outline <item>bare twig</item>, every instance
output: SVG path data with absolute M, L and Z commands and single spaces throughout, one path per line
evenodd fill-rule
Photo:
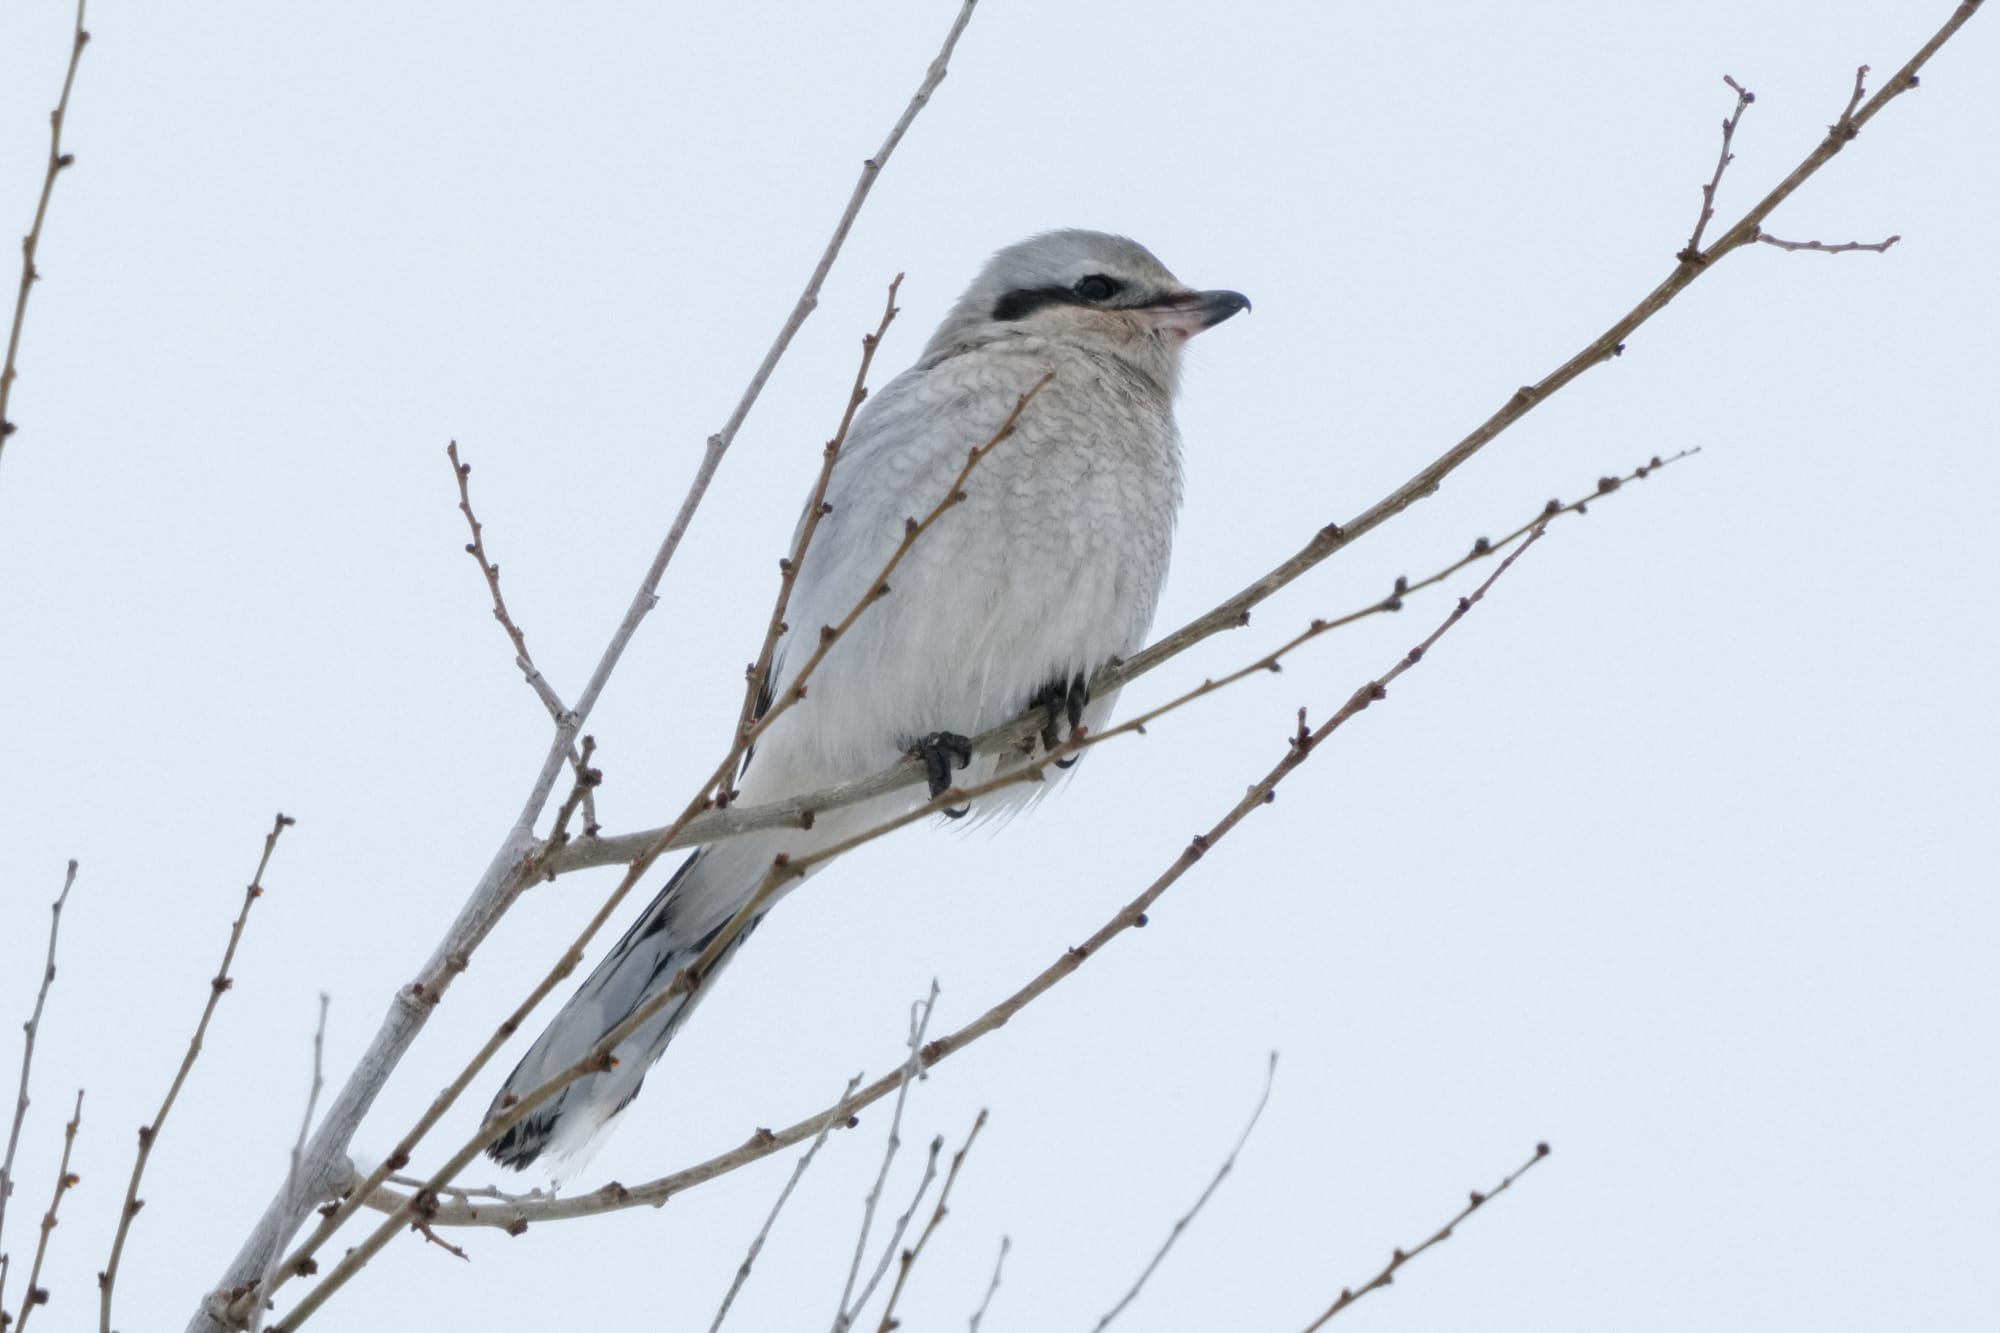
M 903 760 L 866 777 L 760 805 L 706 811 L 674 830 L 671 826 L 572 842 L 551 852 L 541 864 L 551 878 L 595 866 L 628 862 L 665 836 L 667 847 L 702 845 L 766 828 L 809 826 L 813 817 L 917 784 L 925 778 L 922 763 Z M 1533 516 L 1498 539 L 1478 538 L 1466 554 L 1414 582 L 1400 577 L 1384 597 L 1343 615 L 1314 621 L 1307 630 L 1234 672 L 1207 681 L 1158 707 L 1065 748 L 1061 757 L 1119 735 L 1140 731 L 1160 716 L 1243 678 L 1276 669 L 1286 654 L 1314 638 L 1378 614 L 1402 610 L 1406 596 L 1442 583 L 1469 566 L 1506 550 L 1534 529 L 1564 515 L 1586 513 L 1589 505 L 1670 465 L 1701 452 L 1695 446 L 1663 458 L 1657 456 L 1623 474 L 1600 477 L 1588 493 L 1566 502 L 1551 499 Z M 983 753 L 1015 750 L 1042 723 L 1043 711 L 1038 707 L 971 740 L 972 748 Z M 975 790 L 982 793 L 1013 782 L 1035 780 L 1054 752 L 1037 763 L 1014 769 Z M 922 807 L 917 817 L 927 816 L 933 808 Z
M 72 1118 L 65 1126 L 64 1141 L 56 1182 L 49 1207 L 41 1222 L 39 1237 L 19 1315 L 13 1322 L 14 1333 L 25 1333 L 29 1315 L 36 1308 L 48 1302 L 50 1293 L 38 1283 L 48 1246 L 50 1234 L 57 1224 L 59 1207 L 65 1194 L 80 1182 L 80 1178 L 68 1169 L 75 1139 L 80 1127 L 83 1090 L 79 1089 Z M 5 1323 L 4 1314 L 0 1312 L 0 1323 Z
M 1197 834 L 1169 867 L 1081 945 L 1073 946 L 1029 982 L 954 1033 L 933 1040 L 920 1052 L 926 1069 L 1006 1024 L 1016 1014 L 1067 978 L 1117 936 L 1147 923 L 1147 910 L 1217 843 L 1255 810 L 1275 801 L 1275 789 L 1333 732 L 1387 694 L 1387 686 L 1416 665 L 1440 639 L 1483 599 L 1493 585 L 1546 531 L 1540 528 L 1499 564 L 1474 592 L 1462 598 L 1432 633 L 1383 674 L 1359 688 L 1342 707 L 1316 729 L 1307 732 L 1302 718 L 1284 757 L 1205 833 Z M 657 1206 L 670 1197 L 814 1136 L 828 1124 L 845 1122 L 861 1109 L 896 1091 L 904 1083 L 901 1070 L 878 1079 L 831 1107 L 777 1132 L 761 1130 L 740 1147 L 684 1170 L 637 1186 L 612 1185 L 587 1194 L 523 1203 L 511 1209 L 439 1209 L 430 1216 L 434 1224 L 512 1227 L 529 1222 L 598 1214 L 636 1206 Z M 413 1206 L 412 1197 L 372 1191 L 365 1203 L 395 1217 Z M 597 1059 L 624 1037 L 617 1029 L 599 1043 Z M 551 1082 L 559 1085 L 581 1074 L 574 1067 Z M 447 1163 L 439 1177 L 456 1171 L 464 1162 Z M 1068 745 L 1037 762 L 1060 757 Z
M 1259 1099 L 1237 1142 L 1190 1209 L 1177 1220 L 1165 1240 L 1128 1291 L 1097 1323 L 1093 1333 L 1101 1333 L 1139 1294 L 1143 1287 L 1164 1260 L 1173 1246 L 1230 1173 L 1268 1103 L 1274 1080 L 1278 1054 L 1273 1050 L 1269 1055 L 1266 1079 Z
M 1334 1317 L 1373 1290 L 1390 1285 L 1399 1269 L 1425 1251 L 1451 1237 L 1456 1227 L 1493 1198 L 1506 1191 L 1524 1174 L 1550 1153 L 1547 1143 L 1539 1143 L 1530 1159 L 1488 1192 L 1471 1191 L 1468 1203 L 1442 1227 L 1411 1250 L 1395 1249 L 1390 1260 L 1372 1279 L 1359 1287 L 1344 1289 L 1331 1305 L 1305 1329 L 1303 1333 L 1315 1333 Z
M 1702 264 L 1701 239 L 1715 212 L 1715 199 L 1722 177 L 1734 159 L 1731 147 L 1734 133 L 1747 107 L 1755 101 L 1755 94 L 1731 77 L 1725 74 L 1724 81 L 1737 95 L 1737 102 L 1732 112 L 1722 124 L 1721 144 L 1716 168 L 1709 181 L 1702 186 L 1703 205 L 1688 243 L 1676 257 L 1685 263 Z
M 516 663 L 530 686 L 552 717 L 560 724 L 567 713 L 567 708 L 534 662 L 523 632 L 507 607 L 501 587 L 499 566 L 488 557 L 483 540 L 483 528 L 472 507 L 469 486 L 470 464 L 461 461 L 456 440 L 451 440 L 446 448 L 459 491 L 459 507 L 467 522 L 471 538 L 464 548 L 477 564 L 490 590 L 494 616 L 507 635 L 515 651 Z
M 932 1235 L 946 1217 L 949 1197 L 963 1163 L 977 1137 L 987 1120 L 988 1113 L 983 1107 L 979 1112 L 961 1147 L 954 1155 L 948 1169 L 933 1213 L 914 1246 L 902 1252 L 898 1273 L 877 1328 L 877 1333 L 891 1333 L 899 1325 L 894 1316 L 896 1306 L 910 1274 Z
M 6 414 L 12 386 L 18 374 L 17 359 L 31 286 L 41 277 L 36 261 L 42 232 L 57 175 L 73 165 L 74 157 L 62 150 L 62 135 L 70 97 L 80 60 L 91 34 L 84 28 L 86 0 L 78 0 L 70 56 L 60 96 L 51 116 L 50 146 L 45 174 L 32 225 L 22 244 L 22 269 L 4 363 L 0 365 L 0 453 L 4 453 L 5 443 L 18 427 Z
M 874 332 L 863 337 L 863 352 L 844 413 L 833 436 L 823 449 L 821 469 L 804 509 L 790 555 L 780 561 L 781 578 L 759 654 L 746 670 L 746 687 L 738 722 L 738 736 L 746 738 L 753 736 L 768 691 L 777 645 L 788 629 L 785 619 L 791 596 L 819 524 L 828 511 L 826 496 L 832 472 L 846 441 L 855 416 L 868 393 L 867 380 L 874 356 L 899 310 L 895 303 L 903 276 L 900 272 L 889 284 L 883 315 Z M 717 805 L 729 805 L 726 779 L 723 790 L 718 793 Z
M 324 1082 L 323 1067 L 324 1044 L 330 997 L 325 991 L 319 994 L 318 1016 L 312 1043 L 312 1074 L 308 1097 L 297 1137 L 290 1156 L 290 1182 L 294 1184 Z M 248 1323 L 248 1333 L 260 1333 L 269 1304 L 268 1300 L 257 1300 Z M 270 1266 L 260 1278 L 257 1291 L 269 1292 L 279 1255 L 274 1252 Z
M 1853 252 L 1867 252 L 1884 253 L 1903 238 L 1899 235 L 1892 235 L 1879 242 L 1859 242 L 1827 243 L 1819 241 L 1790 241 L 1781 239 L 1760 230 L 1755 238 L 1758 243 L 1767 244 L 1786 251 L 1809 251 L 1833 254 Z
M 734 1301 L 749 1278 L 753 1266 L 769 1236 L 778 1217 L 792 1193 L 835 1126 L 830 1123 L 815 1136 L 807 1150 L 799 1159 L 761 1227 L 751 1243 L 711 1323 L 709 1333 L 718 1333 Z M 858 1073 L 848 1081 L 842 1097 L 850 1096 L 863 1077 Z
M 112 1306 L 124 1248 L 133 1221 L 145 1203 L 137 1194 L 152 1151 L 167 1118 L 200 1053 L 208 1027 L 222 996 L 234 983 L 228 972 L 244 930 L 250 908 L 264 894 L 262 880 L 282 833 L 296 821 L 280 812 L 266 836 L 254 876 L 244 891 L 243 902 L 230 931 L 221 964 L 209 985 L 208 996 L 190 1044 L 155 1116 L 138 1130 L 138 1148 L 106 1268 L 99 1276 L 101 1333 L 111 1333 Z
M 856 1299 L 853 1307 L 835 1319 L 834 1333 L 845 1333 L 859 1316 L 887 1271 L 892 1257 L 897 1253 L 911 1221 L 937 1174 L 938 1161 L 944 1142 L 942 1136 L 935 1136 L 929 1144 L 925 1166 L 908 1208 L 898 1217 L 870 1278 Z
M 891 1166 L 900 1147 L 900 1127 L 910 1085 L 921 1073 L 924 1036 L 934 1012 L 939 989 L 937 982 L 933 979 L 927 998 L 913 1005 L 907 1040 L 908 1055 L 902 1064 L 893 1113 L 884 1146 L 883 1158 L 876 1178 L 864 1202 L 864 1210 L 854 1253 L 833 1324 L 834 1333 L 844 1333 L 872 1290 L 873 1281 L 858 1300 L 852 1298 L 876 1212 Z
M 4 1261 L 5 1221 L 8 1201 L 14 1190 L 13 1166 L 30 1101 L 30 1075 L 39 1026 L 51 985 L 56 975 L 56 954 L 62 911 L 77 874 L 78 863 L 73 859 L 68 862 L 64 883 L 58 897 L 51 905 L 51 922 L 43 976 L 30 1017 L 24 1025 L 24 1045 L 17 1097 L 4 1159 L 0 1159 L 0 1261 Z M 0 1265 L 0 1319 L 4 1319 L 7 1268 Z
M 597 745 L 593 736 L 584 736 L 579 753 L 572 758 L 573 779 L 571 792 L 559 809 L 547 842 L 549 846 L 559 846 L 567 842 L 569 822 L 581 806 L 585 811 L 585 834 L 591 836 L 595 829 L 593 793 L 603 780 L 602 771 L 590 765 Z
M 1829 127 L 1829 132 L 1851 138 L 1859 131 L 1855 119 L 1855 112 L 1862 102 L 1866 94 L 1865 80 L 1871 66 L 1864 64 L 1857 67 L 1852 93 L 1848 103 L 1835 124 Z
M 979 1306 L 970 1317 L 968 1333 L 977 1333 L 993 1298 L 999 1287 L 1005 1260 L 1011 1247 L 1010 1238 L 1003 1235 L 989 1285 Z
M 686 496 L 623 617 L 571 711 L 557 727 L 529 795 L 510 830 L 416 982 L 398 992 L 378 1032 L 331 1106 L 308 1147 L 305 1177 L 273 1199 L 212 1292 L 190 1320 L 188 1333 L 219 1333 L 232 1318 L 229 1293 L 263 1271 L 272 1248 L 282 1248 L 346 1172 L 346 1148 L 390 1074 L 427 1023 L 430 1012 L 521 889 L 533 880 L 534 823 L 549 799 L 587 719 L 637 629 L 657 599 L 657 589 L 723 457 L 799 328 L 817 305 L 820 290 L 878 176 L 947 73 L 949 62 L 978 0 L 963 0 L 932 63 L 900 116 L 863 170 L 805 287 L 724 426 L 709 439 Z M 334 1215 L 325 1217 L 301 1250 L 308 1255 L 351 1214 L 362 1191 L 353 1191 Z M 289 1263 L 279 1277 L 280 1284 L 294 1271 Z

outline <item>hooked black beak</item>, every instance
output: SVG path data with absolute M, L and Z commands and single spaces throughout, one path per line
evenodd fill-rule
M 1250 299 L 1232 289 L 1184 293 L 1167 299 L 1146 309 L 1159 327 L 1176 331 L 1187 337 L 1210 328 L 1251 307 Z

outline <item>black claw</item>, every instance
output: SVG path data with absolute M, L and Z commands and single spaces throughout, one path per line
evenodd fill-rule
M 952 785 L 950 775 L 954 769 L 964 769 L 970 762 L 973 753 L 969 740 L 961 734 L 941 731 L 926 735 L 912 746 L 910 753 L 924 761 L 930 797 L 934 800 L 940 796 Z M 966 809 L 955 811 L 946 810 L 946 815 L 962 817 Z
M 1059 678 L 1050 682 L 1030 697 L 1029 706 L 1042 708 L 1045 721 L 1038 735 L 1044 751 L 1052 751 L 1061 744 L 1061 724 L 1066 721 L 1071 735 L 1080 727 L 1089 696 L 1088 685 L 1084 675 L 1078 674 L 1066 681 Z M 1073 756 L 1066 760 L 1058 761 L 1059 767 L 1068 768 L 1076 761 Z
M 969 814 L 970 806 L 969 804 L 955 809 L 949 808 L 942 809 L 942 814 L 951 819 L 960 819 Z

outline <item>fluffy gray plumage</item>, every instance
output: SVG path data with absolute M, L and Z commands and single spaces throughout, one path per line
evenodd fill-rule
M 841 620 L 863 595 L 902 537 L 906 520 L 929 512 L 946 493 L 971 449 L 989 441 L 1022 395 L 1050 370 L 1055 376 L 1024 413 L 1013 436 L 979 465 L 954 508 L 905 557 L 888 596 L 869 608 L 815 671 L 808 698 L 772 724 L 740 784 L 745 805 L 781 798 L 882 769 L 931 733 L 977 734 L 1020 714 L 1050 684 L 1065 685 L 1142 646 L 1166 571 L 1182 476 L 1172 406 L 1187 338 L 1250 305 L 1235 291 L 1192 292 L 1141 245 L 1106 233 L 1067 229 L 1037 236 L 996 253 L 938 328 L 918 362 L 871 397 L 858 414 L 831 478 L 826 515 L 806 556 L 786 620 L 808 635 Z M 921 796 L 909 791 L 818 817 L 813 829 L 754 834 L 695 851 L 534 1044 L 494 1100 L 494 1112 L 574 1062 L 685 966 L 753 893 L 776 853 L 807 854 L 912 806 Z M 668 1007 L 617 1049 L 617 1068 L 576 1081 L 487 1149 L 495 1159 L 519 1169 L 545 1153 L 572 1158 L 629 1100 L 729 954 L 724 954 L 690 1000 Z M 1022 784 L 982 799 L 982 815 L 1013 808 L 1046 791 L 1046 784 Z M 808 652 L 782 653 L 774 674 L 782 692 Z M 1111 713 L 1112 696 L 1088 700 L 1082 721 L 1095 728 Z M 968 785 L 992 774 L 999 761 L 980 756 L 958 780 Z

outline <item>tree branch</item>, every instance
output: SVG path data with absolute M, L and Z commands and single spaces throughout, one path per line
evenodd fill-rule
M 706 844 L 768 828 L 809 826 L 814 816 L 921 783 L 925 773 L 920 761 L 900 761 L 869 776 L 757 806 L 709 810 L 680 825 L 570 841 L 550 853 L 542 865 L 551 879 L 586 868 L 630 862 L 664 837 L 667 848 Z M 1537 528 L 1560 516 L 1586 513 L 1592 503 L 1701 451 L 1697 446 L 1663 458 L 1657 456 L 1621 476 L 1600 477 L 1590 492 L 1567 502 L 1551 499 L 1538 513 L 1498 539 L 1478 538 L 1464 555 L 1416 581 L 1398 577 L 1388 594 L 1346 614 L 1314 621 L 1308 629 L 1238 670 L 1206 681 L 1159 706 L 1062 749 L 1063 756 L 1122 734 L 1141 731 L 1157 718 L 1248 676 L 1275 670 L 1291 651 L 1316 637 L 1379 614 L 1400 611 L 1407 596 L 1440 584 L 1471 565 L 1505 550 Z M 974 750 L 1013 753 L 1042 726 L 1043 713 L 1039 706 L 973 739 Z M 1019 780 L 1035 780 L 1054 751 L 1037 763 L 1011 770 L 976 790 L 982 793 Z
M 282 832 L 296 821 L 279 812 L 265 840 L 255 874 L 245 890 L 242 906 L 232 925 L 218 973 L 210 980 L 208 997 L 190 1044 L 153 1120 L 138 1129 L 138 1149 L 107 1265 L 99 1275 L 100 1303 L 100 1333 L 112 1333 L 111 1313 L 123 1252 L 134 1219 L 144 1204 L 137 1192 L 163 1125 L 203 1048 L 206 1031 L 223 995 L 234 985 L 228 971 L 243 934 L 250 908 L 265 893 L 261 882 Z
M 1487 1193 L 1471 1191 L 1468 1203 L 1441 1228 L 1411 1250 L 1395 1249 L 1390 1261 L 1368 1282 L 1357 1288 L 1346 1288 L 1322 1314 L 1304 1329 L 1304 1333 L 1315 1333 L 1334 1317 L 1372 1291 L 1391 1284 L 1397 1271 L 1420 1254 L 1451 1237 L 1456 1227 L 1493 1198 L 1506 1191 L 1522 1176 L 1551 1153 L 1547 1143 L 1538 1143 L 1534 1156 Z
M 1163 1261 L 1171 1249 L 1232 1170 L 1237 1159 L 1255 1128 L 1268 1102 L 1275 1076 L 1278 1053 L 1272 1050 L 1267 1065 L 1267 1076 L 1259 1099 L 1237 1142 L 1190 1209 L 1176 1221 L 1165 1240 L 1128 1291 L 1095 1325 L 1093 1333 L 1101 1333 L 1128 1307 Z
M 4 1159 L 0 1159 L 0 1262 L 5 1260 L 4 1240 L 7 1203 L 14 1190 L 13 1165 L 30 1102 L 29 1089 L 34 1050 L 47 997 L 56 974 L 56 956 L 62 911 L 77 874 L 78 863 L 73 859 L 68 862 L 64 884 L 57 899 L 52 903 L 48 945 L 43 976 L 30 1017 L 24 1025 L 25 1038 L 15 1111 L 12 1120 Z M 4 1318 L 6 1266 L 0 1263 L 0 1318 Z
M 50 1235 L 57 1224 L 59 1207 L 66 1193 L 80 1183 L 80 1178 L 68 1169 L 75 1139 L 80 1127 L 83 1090 L 79 1088 L 72 1118 L 65 1126 L 63 1146 L 56 1182 L 50 1204 L 41 1222 L 39 1237 L 19 1315 L 13 1322 L 14 1333 L 25 1333 L 30 1314 L 34 1309 L 48 1302 L 51 1294 L 38 1283 L 46 1255 Z M 4 1312 L 0 1312 L 0 1325 L 5 1323 Z
M 895 1308 L 912 1270 L 932 1235 L 946 1217 L 949 1197 L 963 1163 L 977 1137 L 987 1121 L 988 1113 L 983 1107 L 978 1113 L 964 1143 L 953 1156 L 932 1215 L 914 1246 L 902 1253 L 896 1280 L 893 1285 L 877 1328 L 877 1333 L 890 1333 L 900 1325 L 894 1317 Z
M 829 1123 L 812 1141 L 806 1152 L 801 1156 L 749 1248 L 711 1323 L 709 1333 L 718 1333 L 735 1299 L 749 1278 L 753 1266 L 769 1236 L 782 1209 L 834 1127 Z M 863 1077 L 858 1074 L 848 1080 L 842 1098 L 851 1095 Z
M 91 36 L 84 26 L 86 0 L 78 0 L 70 57 L 58 102 L 51 115 L 50 147 L 45 175 L 32 225 L 22 244 L 22 268 L 4 363 L 0 363 L 0 454 L 4 454 L 6 442 L 18 427 L 6 414 L 12 388 L 18 373 L 16 364 L 30 290 L 40 276 L 36 262 L 42 231 L 57 176 L 74 164 L 73 156 L 62 151 L 62 135 L 72 88 L 83 50 Z

